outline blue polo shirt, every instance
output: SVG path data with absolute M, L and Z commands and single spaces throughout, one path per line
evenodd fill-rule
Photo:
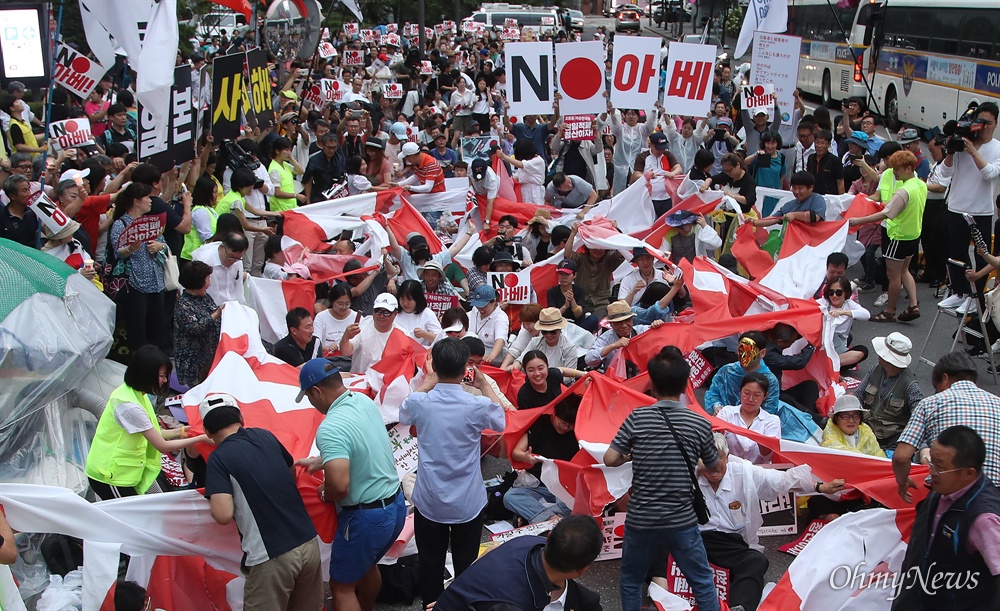
M 788 213 L 804 211 L 814 211 L 819 222 L 825 220 L 826 206 L 826 202 L 824 196 L 814 193 L 801 202 L 796 199 L 793 199 L 784 204 L 779 210 L 773 213 L 773 216 L 783 216 Z
M 290 471 L 294 460 L 277 438 L 268 430 L 244 427 L 228 437 L 212 452 L 207 461 L 205 495 L 208 499 L 214 494 L 228 494 L 233 496 L 234 516 L 241 538 L 245 566 L 252 567 L 273 559 L 315 538 L 317 534 Z

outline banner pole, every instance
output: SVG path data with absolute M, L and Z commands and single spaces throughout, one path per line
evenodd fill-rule
M 40 176 L 40 190 L 44 191 L 45 181 L 45 171 L 50 143 L 48 141 L 48 132 L 51 121 L 51 114 L 53 95 L 53 91 L 55 86 L 54 77 L 57 55 L 55 51 L 57 42 L 61 35 L 61 25 L 63 14 L 63 4 L 64 0 L 60 0 L 56 26 L 55 39 L 51 41 L 50 45 L 52 54 L 51 75 L 50 86 L 48 87 L 45 117 L 45 131 L 44 135 L 46 142 L 45 150 L 42 155 L 42 163 L 43 170 Z M 36 248 L 40 250 L 41 246 L 42 224 L 40 220 L 36 231 Z

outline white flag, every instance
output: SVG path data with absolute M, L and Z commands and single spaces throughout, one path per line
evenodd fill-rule
M 734 57 L 739 58 L 747 51 L 752 41 L 754 31 L 761 31 L 773 33 L 781 33 L 786 31 L 788 21 L 787 0 L 750 0 L 735 50 Z

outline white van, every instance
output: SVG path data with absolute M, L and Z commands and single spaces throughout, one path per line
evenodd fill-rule
M 555 34 L 565 31 L 557 8 L 503 3 L 485 3 L 471 15 L 475 22 L 486 24 L 488 30 L 497 31 L 502 30 L 507 19 L 515 19 L 521 30 L 528 29 L 532 30 L 536 38 L 547 33 Z
M 227 35 L 231 38 L 234 32 L 241 34 L 245 32 L 248 27 L 246 18 L 242 13 L 220 12 L 215 12 L 197 16 L 188 23 L 195 26 L 197 35 L 202 38 L 221 34 L 222 29 L 226 31 Z

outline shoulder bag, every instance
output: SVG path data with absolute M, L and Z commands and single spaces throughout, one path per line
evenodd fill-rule
M 703 525 L 709 522 L 710 515 L 705 498 L 698 484 L 694 468 L 685 448 L 676 432 L 674 428 L 660 408 L 659 413 L 669 429 L 672 436 L 685 461 L 691 480 L 692 485 L 693 507 L 697 516 L 698 523 Z

